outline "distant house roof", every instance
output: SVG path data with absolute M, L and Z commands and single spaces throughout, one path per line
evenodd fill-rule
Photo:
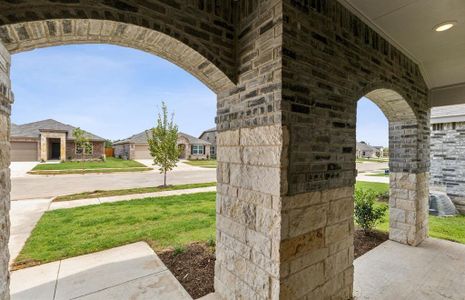
M 435 107 L 431 109 L 431 124 L 443 123 L 460 122 L 465 122 L 465 104 L 460 104 L 458 105 L 451 105 L 447 106 Z
M 14 124 L 11 125 L 11 138 L 39 138 L 41 131 L 59 131 L 67 133 L 67 139 L 74 140 L 73 133 L 76 128 L 70 125 L 62 123 L 52 119 L 44 120 L 20 125 Z M 93 141 L 105 141 L 105 139 L 93 134 L 86 131 L 85 133 L 85 137 Z
M 114 145 L 130 143 L 131 144 L 147 144 L 147 135 L 146 133 L 150 131 L 148 130 L 147 130 L 140 133 L 134 135 L 128 138 L 115 142 Z M 197 138 L 182 132 L 178 132 L 178 135 L 185 138 L 189 141 L 190 144 L 203 145 L 208 145 L 212 144 L 208 142 Z
M 369 145 L 363 142 L 357 142 L 356 145 L 356 149 L 362 151 L 375 151 L 379 149 L 376 149 L 376 148 Z
M 215 127 L 208 129 L 202 132 L 201 136 L 206 133 L 210 132 L 214 132 L 217 131 L 217 128 Z

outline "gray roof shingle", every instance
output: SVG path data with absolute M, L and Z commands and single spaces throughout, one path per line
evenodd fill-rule
M 73 132 L 76 127 L 66 124 L 57 121 L 52 119 L 44 120 L 20 125 L 12 124 L 11 129 L 11 137 L 14 138 L 16 137 L 21 138 L 39 138 L 41 131 L 48 131 L 46 130 L 55 131 L 67 131 L 67 139 L 74 140 Z M 89 140 L 96 141 L 105 141 L 105 139 L 93 134 L 86 131 L 85 135 Z
M 137 144 L 147 144 L 147 137 L 146 132 L 150 132 L 147 130 L 140 133 L 134 135 L 128 138 L 115 142 L 114 145 L 130 143 Z M 190 144 L 205 145 L 209 145 L 212 144 L 208 142 L 197 138 L 190 135 L 182 132 L 178 132 L 178 135 L 185 138 L 189 141 Z

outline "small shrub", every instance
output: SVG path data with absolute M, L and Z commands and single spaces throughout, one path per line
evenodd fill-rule
M 216 239 L 212 236 L 211 235 L 207 241 L 207 245 L 210 247 L 215 247 L 216 243 L 215 240 Z
M 374 191 L 367 189 L 357 189 L 354 194 L 355 208 L 355 221 L 363 230 L 365 234 L 372 230 L 376 225 L 384 216 L 388 208 L 387 206 L 375 206 L 377 195 Z
M 176 256 L 185 252 L 186 250 L 184 246 L 180 245 L 176 245 L 174 248 L 174 250 L 173 255 Z

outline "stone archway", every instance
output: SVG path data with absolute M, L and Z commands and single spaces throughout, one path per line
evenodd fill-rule
M 100 43 L 114 44 L 139 49 L 166 59 L 191 73 L 217 94 L 220 99 L 225 95 L 229 95 L 229 91 L 235 89 L 236 85 L 231 78 L 231 69 L 223 70 L 215 64 L 216 59 L 205 57 L 196 49 L 183 42 L 181 38 L 177 38 L 167 34 L 141 26 L 127 23 L 109 20 L 77 19 L 54 19 L 6 25 L 0 27 L 0 160 L 0 299 L 8 299 L 9 274 L 8 269 L 9 261 L 8 246 L 10 222 L 8 213 L 10 202 L 10 176 L 9 172 L 10 156 L 10 146 L 9 142 L 11 105 L 13 104 L 13 96 L 9 74 L 11 58 L 11 54 L 43 47 L 71 44 Z M 200 45 L 199 41 L 193 43 Z
M 421 152 L 421 145 L 418 140 L 419 134 L 417 117 L 414 111 L 403 96 L 391 88 L 376 88 L 364 95 L 377 105 L 385 115 L 389 123 L 389 158 L 390 180 L 390 197 L 389 204 L 390 218 L 389 239 L 402 243 L 415 246 L 419 244 L 427 237 L 428 227 L 428 177 L 426 172 L 418 172 L 416 163 Z
M 216 93 L 233 88 L 234 84 L 230 78 L 213 63 L 195 50 L 179 40 L 161 32 L 149 29 L 141 26 L 109 20 L 79 19 L 64 19 L 60 20 L 47 20 L 7 25 L 0 28 L 0 36 L 6 49 L 12 54 L 33 49 L 68 44 L 102 43 L 118 45 L 142 50 L 168 60 L 195 76 Z

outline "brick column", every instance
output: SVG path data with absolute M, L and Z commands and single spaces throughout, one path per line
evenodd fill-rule
M 390 168 L 391 172 L 390 177 L 390 219 L 389 238 L 398 242 L 414 246 L 419 244 L 428 236 L 428 207 L 429 185 L 429 175 L 426 169 L 428 154 L 428 138 L 424 137 L 428 134 L 423 132 L 423 126 L 419 126 L 417 120 L 405 120 L 401 121 L 390 122 L 389 127 L 389 134 Z
M 10 172 L 9 168 L 10 162 L 10 145 L 9 141 L 10 131 L 10 124 L 11 104 L 13 100 L 9 75 L 10 61 L 10 55 L 0 42 L 0 299 L 9 299 L 9 273 L 8 269 L 9 263 L 9 255 L 8 246 L 10 226 L 9 216 L 10 200 Z
M 66 153 L 66 134 L 63 134 L 60 138 L 60 159 L 61 161 L 65 161 L 67 160 Z

